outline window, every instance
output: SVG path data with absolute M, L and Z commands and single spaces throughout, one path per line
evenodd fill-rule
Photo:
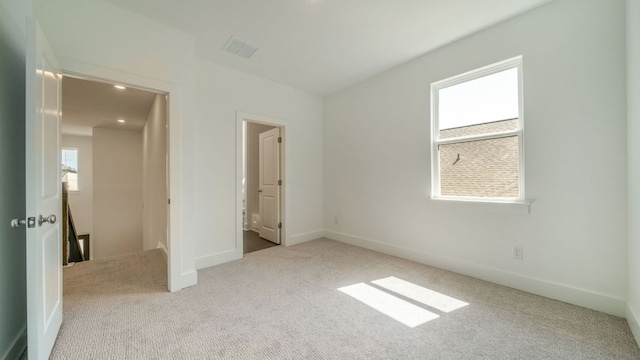
M 62 182 L 68 182 L 68 191 L 79 191 L 78 176 L 78 149 L 72 149 L 66 148 L 62 150 L 61 158 L 62 164 Z
M 524 201 L 524 175 L 522 97 L 522 57 L 517 57 L 431 84 L 432 104 L 432 197 L 441 199 L 504 202 Z

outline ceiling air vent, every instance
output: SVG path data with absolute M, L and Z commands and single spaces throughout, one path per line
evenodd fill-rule
M 224 47 L 223 50 L 242 57 L 247 59 L 251 57 L 251 56 L 259 49 L 255 47 L 235 38 L 232 36 L 227 42 Z

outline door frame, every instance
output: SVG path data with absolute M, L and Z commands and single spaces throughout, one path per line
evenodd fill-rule
M 236 233 L 235 250 L 236 258 L 243 258 L 243 232 L 244 228 L 243 219 L 243 175 L 246 166 L 244 161 L 246 144 L 246 138 L 244 128 L 245 122 L 248 122 L 272 126 L 280 129 L 280 136 L 282 140 L 280 151 L 280 175 L 282 182 L 280 189 L 280 216 L 282 227 L 280 230 L 280 245 L 287 246 L 287 240 L 286 201 L 286 188 L 287 184 L 286 177 L 286 128 L 283 120 L 266 116 L 238 111 L 236 113 Z
M 175 292 L 195 284 L 197 279 L 189 279 L 186 284 L 182 274 L 182 254 L 181 225 L 180 166 L 181 151 L 180 130 L 180 89 L 179 85 L 98 66 L 65 59 L 61 70 L 63 75 L 88 80 L 110 83 L 115 83 L 132 88 L 136 88 L 166 95 L 167 99 L 167 167 L 168 171 L 167 182 L 167 195 L 170 200 L 167 217 L 167 269 L 168 291 Z

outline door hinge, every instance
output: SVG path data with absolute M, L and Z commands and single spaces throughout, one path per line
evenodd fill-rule
M 282 227 L 282 223 L 280 223 L 282 222 L 278 223 L 278 229 L 281 229 Z
M 280 185 L 282 185 L 282 180 L 278 180 L 278 185 L 282 186 Z
M 278 143 L 282 143 L 282 137 L 278 137 Z
M 170 197 L 168 200 L 168 204 L 170 205 Z

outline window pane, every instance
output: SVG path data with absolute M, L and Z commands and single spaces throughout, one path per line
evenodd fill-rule
M 77 149 L 63 149 L 61 154 L 62 170 L 62 181 L 68 183 L 68 189 L 71 191 L 78 191 L 78 153 Z
M 440 193 L 444 196 L 481 197 L 504 198 L 517 198 L 519 194 L 519 171 L 518 136 L 507 137 L 485 140 L 463 142 L 439 146 L 440 166 Z
M 77 191 L 78 189 L 78 176 L 77 174 L 69 173 L 66 175 L 68 176 L 67 181 L 68 179 L 68 187 L 69 191 Z
M 505 130 L 512 130 L 517 129 L 518 121 L 504 121 L 517 119 L 519 115 L 518 102 L 518 68 L 513 68 L 444 88 L 438 91 L 438 122 L 440 134 L 440 138 L 449 138 L 458 136 L 454 130 L 480 124 L 500 123 L 500 126 L 510 125 Z M 475 129 L 482 134 L 494 132 L 494 126 L 478 127 Z

